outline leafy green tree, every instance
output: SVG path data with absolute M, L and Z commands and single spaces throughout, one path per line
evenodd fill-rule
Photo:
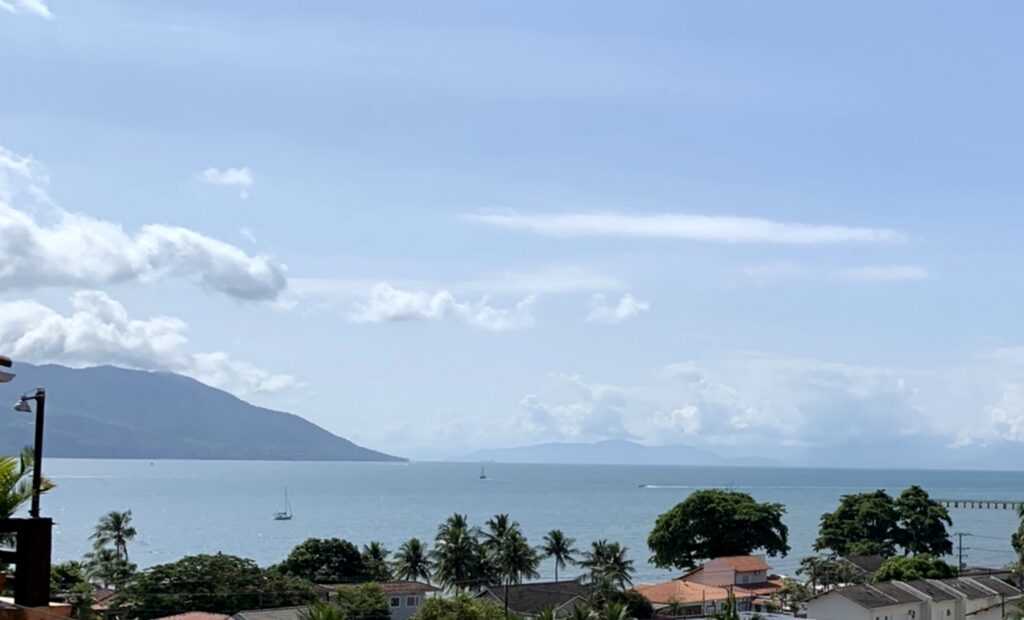
M 173 615 L 190 611 L 201 611 L 230 615 L 246 609 L 298 606 L 310 604 L 317 599 L 310 583 L 301 579 L 284 575 L 274 570 L 264 570 L 251 560 L 229 555 L 217 554 L 189 556 L 175 562 L 155 566 L 138 575 L 118 592 L 119 603 L 132 608 L 134 615 L 143 620 Z
M 790 549 L 787 543 L 788 530 L 781 520 L 786 509 L 779 503 L 759 503 L 746 493 L 707 488 L 696 492 L 667 512 L 659 516 L 647 542 L 653 553 L 651 563 L 663 568 L 691 568 L 701 560 L 724 556 L 747 555 L 758 548 L 770 556 L 785 555 Z
M 579 553 L 575 546 L 575 538 L 567 537 L 559 528 L 546 533 L 541 550 L 543 556 L 554 560 L 555 574 L 555 581 L 559 582 L 559 570 L 566 568 L 567 565 L 576 564 L 575 556 Z
M 388 620 L 390 616 L 390 608 L 383 590 L 378 583 L 367 583 L 350 586 L 342 586 L 338 588 L 336 603 L 344 615 L 345 620 Z
M 655 611 L 651 602 L 644 596 L 640 593 L 634 590 L 626 590 L 614 596 L 612 601 L 626 606 L 628 617 L 637 620 L 649 620 L 655 616 Z
M 482 551 L 477 530 L 470 527 L 464 515 L 454 514 L 439 527 L 431 557 L 434 570 L 434 580 L 445 588 L 461 591 L 478 586 L 483 571 Z
M 322 539 L 310 538 L 295 547 L 290 553 L 287 558 L 275 567 L 282 574 L 300 578 L 314 583 L 331 584 L 353 583 L 367 580 L 367 573 L 360 550 L 349 541 L 337 538 Z
M 952 525 L 952 521 L 946 508 L 936 501 L 931 499 L 928 493 L 919 486 L 915 485 L 904 490 L 895 502 L 899 520 L 896 541 L 904 550 L 904 554 L 929 554 L 935 556 L 942 556 L 952 554 L 953 545 L 946 527 Z
M 895 580 L 940 579 L 955 577 L 957 572 L 955 568 L 942 560 L 926 554 L 914 556 L 904 556 L 891 558 L 885 561 L 871 579 L 875 582 L 879 582 Z
M 76 620 L 93 620 L 92 606 L 94 602 L 92 585 L 88 582 L 86 566 L 80 562 L 71 561 L 52 565 L 51 570 L 50 590 L 54 599 L 72 605 L 72 617 Z
M 101 517 L 91 537 L 95 548 L 99 549 L 112 544 L 115 551 L 120 558 L 128 561 L 127 543 L 136 537 L 137 531 L 132 525 L 132 510 L 125 511 L 112 511 Z
M 815 551 L 830 550 L 839 556 L 860 555 L 880 555 L 884 557 L 891 557 L 899 540 L 899 512 L 893 499 L 883 489 L 874 492 L 841 496 L 839 507 L 833 512 L 822 515 L 820 523 L 819 536 L 814 545 Z
M 865 577 L 864 573 L 851 564 L 833 555 L 831 556 L 812 556 L 801 559 L 797 574 L 806 577 L 810 584 L 812 592 L 816 592 L 819 588 L 829 589 L 835 586 L 864 583 Z
M 119 555 L 114 549 L 107 547 L 101 547 L 85 555 L 86 563 L 86 575 L 90 581 L 100 584 L 107 588 L 117 588 L 132 577 L 136 572 L 137 566 Z
M 482 599 L 473 598 L 463 593 L 452 597 L 432 597 L 427 599 L 414 616 L 415 620 L 507 620 L 507 617 L 501 606 L 493 602 Z
M 785 578 L 782 585 L 775 595 L 784 611 L 796 611 L 800 602 L 806 600 L 814 593 L 808 584 L 799 580 L 790 578 Z
M 399 579 L 410 581 L 417 581 L 422 579 L 429 584 L 431 579 L 431 565 L 429 549 L 417 538 L 413 538 L 402 544 L 396 553 L 393 567 L 395 576 Z
M 349 620 L 344 612 L 337 606 L 328 602 L 322 601 L 318 601 L 299 611 L 299 617 L 303 620 Z
M 388 560 L 390 555 L 390 551 L 384 547 L 383 543 L 377 541 L 373 541 L 367 545 L 364 545 L 362 552 L 362 559 L 367 578 L 372 581 L 379 582 L 383 582 L 390 581 L 393 576 Z
M 632 575 L 635 571 L 632 560 L 627 559 L 627 549 L 617 542 L 609 542 L 604 539 L 593 541 L 589 550 L 583 553 L 583 559 L 578 564 L 589 572 L 592 584 L 596 586 L 610 585 L 616 589 L 621 590 L 632 584 Z
M 0 519 L 7 519 L 13 517 L 22 506 L 30 501 L 33 495 L 32 484 L 32 476 L 34 460 L 34 454 L 31 448 L 25 448 L 18 457 L 0 456 Z M 5 546 L 14 545 L 14 534 L 0 533 L 0 545 Z M 55 487 L 53 482 L 44 477 L 41 481 L 40 488 L 40 493 L 46 493 Z

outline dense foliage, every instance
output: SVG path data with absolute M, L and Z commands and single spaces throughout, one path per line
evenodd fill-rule
M 819 536 L 814 545 L 816 550 L 829 550 L 841 556 L 860 555 L 877 555 L 888 557 L 895 555 L 898 546 L 906 553 L 930 553 L 943 556 L 953 550 L 946 527 L 952 523 L 946 509 L 933 499 L 921 487 L 913 486 L 905 490 L 896 501 L 884 490 L 842 496 L 840 504 L 834 512 L 822 515 Z
M 429 549 L 424 543 L 417 538 L 413 538 L 401 545 L 395 555 L 393 570 L 395 577 L 402 580 L 413 581 L 422 580 L 430 584 L 432 567 Z
M 34 455 L 32 449 L 26 448 L 18 457 L 0 456 L 0 519 L 7 519 L 12 517 L 22 506 L 30 501 L 33 495 L 32 484 L 32 475 L 34 460 Z M 0 533 L 0 546 L 5 546 L 13 544 L 13 534 Z M 40 492 L 45 493 L 56 486 L 48 479 L 44 477 L 41 481 Z
M 363 563 L 365 578 L 371 581 L 378 582 L 384 582 L 392 580 L 393 574 L 388 559 L 391 553 L 381 542 L 374 541 L 364 546 L 361 555 Z
M 337 538 L 322 539 L 310 538 L 295 547 L 284 561 L 277 565 L 276 570 L 282 574 L 300 578 L 316 583 L 331 584 L 353 583 L 366 580 L 367 573 L 363 557 L 358 548 L 351 542 Z
M 781 504 L 756 502 L 749 494 L 715 489 L 695 492 L 669 511 L 659 516 L 647 542 L 653 554 L 650 562 L 662 568 L 691 568 L 701 560 L 724 556 L 745 555 L 760 549 L 770 556 L 785 555 L 790 550 L 787 542 L 788 530 L 781 520 L 785 510 Z
M 957 572 L 955 568 L 942 560 L 923 553 L 922 555 L 897 557 L 886 560 L 872 578 L 873 582 L 880 582 L 894 580 L 938 579 L 948 578 L 956 576 Z
M 390 616 L 390 608 L 383 590 L 378 583 L 367 583 L 351 586 L 343 586 L 338 589 L 336 596 L 336 605 L 342 612 L 345 620 L 387 620 Z
M 828 589 L 834 586 L 863 583 L 865 579 L 864 573 L 853 565 L 835 556 L 828 556 L 822 557 L 812 556 L 801 559 L 797 574 L 807 578 L 813 590 L 817 590 L 818 587 Z
M 119 602 L 133 608 L 133 614 L 144 620 L 192 611 L 202 611 L 231 615 L 241 610 L 304 605 L 313 602 L 315 596 L 311 585 L 302 579 L 286 576 L 275 571 L 262 569 L 251 560 L 229 555 L 219 554 L 190 556 L 172 563 L 155 566 L 138 575 L 125 587 L 118 591 Z
M 473 598 L 463 593 L 450 598 L 433 597 L 426 600 L 414 617 L 415 620 L 506 620 L 506 615 L 502 607 L 492 602 L 481 599 Z

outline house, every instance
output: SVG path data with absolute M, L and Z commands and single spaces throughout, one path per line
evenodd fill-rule
M 807 601 L 807 616 L 823 620 L 1001 620 L 1008 605 L 1017 605 L 1024 595 L 1021 591 L 1007 583 L 991 576 L 971 578 L 964 577 L 938 580 L 928 579 L 847 586 L 816 595 Z
M 590 586 L 574 580 L 557 582 L 538 582 L 508 586 L 494 586 L 486 588 L 476 597 L 489 600 L 503 606 L 507 603 L 510 611 L 525 617 L 535 617 L 548 610 L 553 610 L 558 617 L 565 617 L 578 605 L 585 605 L 590 597 L 592 590 Z
M 861 581 L 866 582 L 871 580 L 875 573 L 879 570 L 886 560 L 883 556 L 877 555 L 857 555 L 840 558 L 840 561 L 852 569 L 862 577 Z
M 716 614 L 731 595 L 735 598 L 738 610 L 764 612 L 776 606 L 770 599 L 782 586 L 782 579 L 770 574 L 771 568 L 761 556 L 728 556 L 714 559 L 674 580 L 658 584 L 637 586 L 635 590 L 647 598 L 657 610 L 675 606 L 680 616 L 700 616 Z
M 303 620 L 303 616 L 308 607 L 302 606 L 290 607 L 267 609 L 241 611 L 231 616 L 229 620 Z
M 439 592 L 439 588 L 416 581 L 394 581 L 392 582 L 384 582 L 379 584 L 383 590 L 391 611 L 390 620 L 406 620 L 415 614 L 428 598 Z

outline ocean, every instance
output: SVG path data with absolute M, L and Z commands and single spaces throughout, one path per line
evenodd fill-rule
M 309 537 L 342 537 L 360 545 L 377 539 L 393 550 L 412 536 L 431 541 L 439 523 L 454 512 L 466 513 L 479 526 L 493 514 L 506 512 L 519 522 L 532 543 L 539 544 L 544 533 L 557 527 L 576 539 L 580 549 L 601 538 L 623 542 L 636 566 L 636 583 L 658 582 L 678 574 L 649 566 L 646 539 L 656 517 L 696 489 L 712 487 L 746 491 L 759 500 L 784 503 L 791 551 L 787 557 L 768 559 L 778 574 L 793 575 L 800 558 L 810 554 L 821 514 L 834 509 L 841 494 L 885 489 L 894 495 L 909 485 L 920 484 L 936 498 L 1024 499 L 1024 473 L 1013 472 L 639 466 L 487 464 L 487 480 L 479 480 L 479 463 L 362 463 L 102 460 L 47 459 L 44 468 L 58 487 L 42 498 L 42 513 L 55 519 L 54 560 L 78 559 L 90 549 L 89 537 L 98 518 L 111 510 L 132 510 L 139 537 L 129 546 L 131 559 L 143 567 L 171 561 L 189 554 L 222 552 L 251 558 L 265 566 L 283 559 L 294 545 Z M 970 565 L 1003 566 L 1014 558 L 1008 539 L 1018 523 L 1014 510 L 960 509 L 950 509 L 954 524 L 950 532 L 965 532 L 966 561 Z M 274 521 L 271 514 L 283 508 L 286 486 L 294 513 L 292 521 Z M 541 574 L 551 577 L 554 569 L 545 562 Z

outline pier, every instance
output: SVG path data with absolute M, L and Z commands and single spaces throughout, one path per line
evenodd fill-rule
M 1009 500 L 1003 499 L 999 500 L 983 499 L 945 499 L 937 498 L 936 501 L 947 508 L 993 509 L 1004 510 L 1002 509 L 1017 510 L 1022 505 L 1024 505 L 1024 500 Z

